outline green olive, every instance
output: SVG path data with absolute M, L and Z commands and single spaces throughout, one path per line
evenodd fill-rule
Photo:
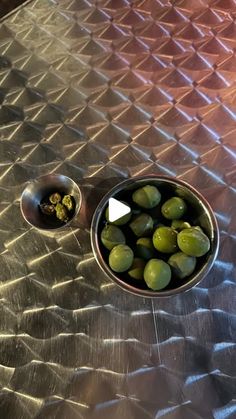
M 139 258 L 134 258 L 133 261 L 132 265 L 129 270 L 128 272 L 129 276 L 133 278 L 133 279 L 142 280 L 143 278 L 143 274 L 146 262 L 143 259 Z
M 153 221 L 151 216 L 147 214 L 143 213 L 140 213 L 142 214 L 136 216 L 131 222 L 129 225 L 134 234 L 138 237 L 149 235 L 152 232 L 153 228 Z
M 187 277 L 193 273 L 195 269 L 196 265 L 196 258 L 192 256 L 187 255 L 181 251 L 170 256 L 168 263 L 170 265 L 173 272 L 176 277 L 180 279 L 185 279 L 183 278 Z
M 66 210 L 72 211 L 74 207 L 73 197 L 70 195 L 65 195 L 62 200 L 62 204 L 68 209 Z
M 173 197 L 169 199 L 162 205 L 161 212 L 162 210 L 162 215 L 166 218 L 172 220 L 180 219 L 185 213 L 187 209 L 186 203 L 185 202 L 182 198 L 178 197 Z
M 53 204 L 55 205 L 61 202 L 61 195 L 57 192 L 54 193 L 49 196 L 49 201 Z
M 159 251 L 163 253 L 172 253 L 176 252 L 178 248 L 177 243 L 177 232 L 170 227 L 160 227 L 155 230 L 155 231 L 153 235 L 153 244 L 155 248 Z
M 152 259 L 147 262 L 147 263 L 144 270 L 144 279 L 148 287 L 152 289 L 157 291 L 162 289 L 166 287 L 169 283 L 171 279 L 171 271 L 170 267 L 167 263 L 162 260 L 156 259 Z
M 171 227 L 176 230 L 179 231 L 180 231 L 186 228 L 190 228 L 192 226 L 189 223 L 183 220 L 173 220 L 171 224 Z
M 68 214 L 67 210 L 65 206 L 59 203 L 57 203 L 55 207 L 56 215 L 57 218 L 61 221 L 67 222 L 69 218 L 68 219 Z
M 178 235 L 177 241 L 179 247 L 181 251 L 190 256 L 200 257 L 204 255 L 209 251 L 210 247 L 210 241 L 208 237 L 201 231 L 193 227 L 194 228 L 190 228 L 182 230 Z
M 103 229 L 101 233 L 101 240 L 103 244 L 108 250 L 112 250 L 114 246 L 118 245 L 119 244 L 125 244 L 126 242 L 125 236 L 124 235 L 120 228 L 119 228 L 116 226 L 111 225 L 107 224 Z
M 154 257 L 155 251 L 152 240 L 150 237 L 142 237 L 138 239 L 136 243 L 136 255 L 146 260 L 148 260 Z
M 161 199 L 161 195 L 159 191 L 155 186 L 151 185 L 147 185 L 138 189 L 132 194 L 132 198 L 135 203 L 141 207 L 146 209 L 150 209 L 158 205 Z
M 121 217 L 115 221 L 111 222 L 109 219 L 109 207 L 107 207 L 105 213 L 106 220 L 111 224 L 119 226 L 123 225 L 129 222 L 131 218 L 132 214 L 131 209 L 129 213 Z M 120 201 L 127 205 L 124 201 Z
M 134 257 L 132 249 L 128 246 L 123 244 L 119 244 L 121 245 L 114 246 L 109 255 L 109 265 L 110 267 L 114 272 L 121 273 L 126 271 L 129 270 L 132 265 Z

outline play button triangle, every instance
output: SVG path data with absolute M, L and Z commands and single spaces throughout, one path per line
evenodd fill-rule
M 109 221 L 112 222 L 113 222 L 130 213 L 131 212 L 131 208 L 127 205 L 114 198 L 110 198 L 109 201 L 108 205 L 109 209 Z

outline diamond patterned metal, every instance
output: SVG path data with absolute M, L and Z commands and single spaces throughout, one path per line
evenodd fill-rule
M 236 286 L 235 282 L 236 140 L 236 0 L 230 0 L 59 0 L 34 0 L 3 21 L 0 26 L 0 275 L 0 418 L 5 419 L 230 419 L 236 418 Z M 91 217 L 99 200 L 108 189 L 122 179 L 151 172 L 176 176 L 189 182 L 205 195 L 215 211 L 221 231 L 221 245 L 218 259 L 212 271 L 199 286 L 185 294 L 159 301 L 147 300 L 128 295 L 103 276 L 92 255 L 89 234 Z M 83 197 L 81 215 L 76 225 L 60 233 L 39 232 L 25 223 L 20 214 L 19 199 L 28 180 L 52 171 L 71 176 L 81 186 Z

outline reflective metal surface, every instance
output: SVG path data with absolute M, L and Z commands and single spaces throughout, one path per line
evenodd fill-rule
M 157 175 L 148 175 L 139 177 L 137 176 L 122 182 L 117 185 L 105 195 L 98 205 L 93 215 L 90 232 L 91 236 L 91 245 L 96 259 L 101 268 L 107 276 L 125 290 L 143 297 L 159 298 L 172 296 L 181 292 L 186 291 L 195 286 L 206 276 L 212 267 L 217 257 L 219 246 L 219 230 L 216 218 L 213 211 L 204 197 L 187 183 L 175 178 Z M 167 193 L 171 196 L 178 196 L 185 199 L 185 202 L 191 206 L 191 215 L 194 220 L 194 225 L 198 225 L 203 228 L 211 242 L 211 248 L 208 254 L 203 258 L 201 263 L 191 276 L 182 281 L 174 282 L 173 285 L 159 291 L 154 291 L 143 286 L 142 281 L 136 281 L 130 283 L 122 274 L 117 274 L 111 270 L 104 254 L 102 245 L 100 241 L 101 232 L 104 225 L 104 213 L 107 207 L 110 198 L 114 198 L 126 202 L 125 196 L 131 196 L 132 192 L 140 187 L 147 185 L 156 185 L 161 194 Z
M 234 419 L 236 414 L 235 327 L 235 257 L 236 161 L 235 152 L 236 116 L 235 1 L 208 0 L 138 0 L 133 2 L 126 0 L 40 0 L 31 2 L 0 25 L 0 225 L 1 232 L 0 251 L 1 280 L 0 293 L 0 417 L 6 419 L 50 418 L 57 419 L 160 419 Z M 138 298 L 127 294 L 106 279 L 93 257 L 90 244 L 89 231 L 92 214 L 102 196 L 122 179 L 149 173 L 172 175 L 189 182 L 207 198 L 214 210 L 220 227 L 221 239 L 219 256 L 212 270 L 199 286 L 186 293 L 159 301 Z M 61 173 L 70 177 L 81 186 L 83 201 L 79 226 L 58 233 L 42 232 L 30 227 L 23 219 L 20 212 L 20 196 L 29 180 L 50 173 Z

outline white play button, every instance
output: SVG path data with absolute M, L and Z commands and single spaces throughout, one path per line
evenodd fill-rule
M 114 198 L 110 198 L 109 201 L 108 209 L 109 213 L 109 220 L 110 222 L 114 222 L 124 216 L 130 213 L 131 212 L 131 208 L 127 205 Z

